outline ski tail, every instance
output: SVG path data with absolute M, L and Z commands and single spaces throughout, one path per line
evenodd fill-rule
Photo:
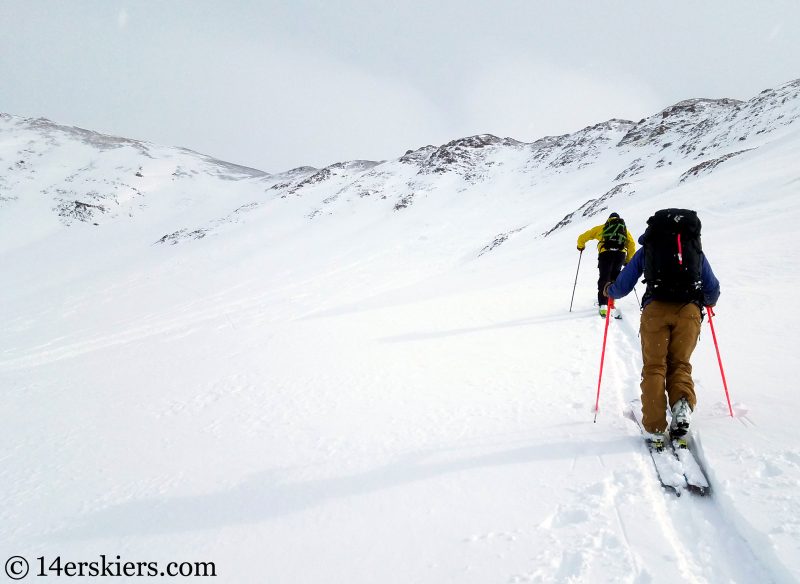
M 626 413 L 638 426 L 642 435 L 655 469 L 656 475 L 663 489 L 679 497 L 681 496 L 683 492 L 690 489 L 679 460 L 673 456 L 669 446 L 659 450 L 651 446 L 646 440 L 647 435 L 641 423 L 641 413 L 633 403 Z
M 664 488 L 675 492 L 678 496 L 685 490 L 697 495 L 705 496 L 711 494 L 711 488 L 704 469 L 694 455 L 689 432 L 682 436 L 674 436 L 667 440 L 668 444 L 663 450 L 659 451 L 648 446 L 659 480 Z M 632 419 L 637 425 L 644 438 L 648 437 L 642 422 L 641 406 L 639 400 L 633 400 L 626 410 L 626 416 Z

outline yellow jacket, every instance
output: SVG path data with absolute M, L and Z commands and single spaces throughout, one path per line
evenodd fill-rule
M 578 249 L 583 250 L 587 241 L 590 240 L 598 240 L 598 253 L 605 251 L 602 240 L 602 235 L 604 224 L 592 228 L 582 234 L 578 237 L 577 244 Z M 626 251 L 626 258 L 625 263 L 629 262 L 632 258 L 636 250 L 635 241 L 630 231 L 626 226 L 627 240 L 625 245 Z

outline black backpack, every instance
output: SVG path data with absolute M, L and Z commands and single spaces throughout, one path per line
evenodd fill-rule
M 703 303 L 702 275 L 703 254 L 700 236 L 701 223 L 695 211 L 671 208 L 658 211 L 648 219 L 643 241 L 644 249 L 644 281 L 647 285 L 645 297 L 670 302 L 690 302 Z
M 624 221 L 618 217 L 610 217 L 604 225 L 601 240 L 605 251 L 620 251 L 625 249 L 627 238 L 627 230 Z

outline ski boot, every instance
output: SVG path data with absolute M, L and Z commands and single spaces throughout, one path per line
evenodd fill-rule
M 647 434 L 646 439 L 647 444 L 650 449 L 655 451 L 660 452 L 664 450 L 666 442 L 665 439 L 665 434 L 662 432 L 655 432 Z
M 672 406 L 672 421 L 670 427 L 670 433 L 673 438 L 683 438 L 687 433 L 690 425 L 692 410 L 686 398 L 681 398 Z

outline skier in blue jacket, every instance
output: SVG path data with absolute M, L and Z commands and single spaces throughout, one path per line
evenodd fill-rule
M 696 401 L 690 359 L 699 337 L 703 306 L 714 306 L 720 295 L 720 285 L 707 259 L 703 253 L 700 271 L 701 286 L 693 300 L 680 302 L 664 301 L 653 297 L 654 292 L 650 283 L 643 297 L 640 330 L 643 363 L 641 384 L 643 425 L 649 436 L 649 442 L 657 449 L 663 449 L 667 427 L 666 408 L 670 407 L 672 413 L 671 436 L 680 440 L 687 433 Z M 638 241 L 642 245 L 614 282 L 606 285 L 604 291 L 608 297 L 615 299 L 621 298 L 629 294 L 645 271 L 645 261 L 648 244 L 644 234 Z

